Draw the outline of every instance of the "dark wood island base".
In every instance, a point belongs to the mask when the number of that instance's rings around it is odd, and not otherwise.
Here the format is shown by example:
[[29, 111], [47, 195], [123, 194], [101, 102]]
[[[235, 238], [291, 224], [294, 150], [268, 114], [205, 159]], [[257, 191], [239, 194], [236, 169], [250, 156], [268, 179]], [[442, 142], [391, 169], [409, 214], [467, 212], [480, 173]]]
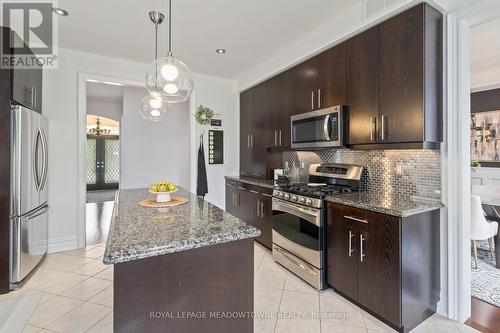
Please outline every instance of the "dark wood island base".
[[[143, 259], [114, 264], [114, 332], [163, 332], [175, 333], [214, 332], [253, 332], [253, 321], [252, 314], [254, 301], [253, 272], [254, 259], [253, 238], [240, 240]], [[238, 319], [226, 318], [237, 313], [243, 313], [245, 317]]]

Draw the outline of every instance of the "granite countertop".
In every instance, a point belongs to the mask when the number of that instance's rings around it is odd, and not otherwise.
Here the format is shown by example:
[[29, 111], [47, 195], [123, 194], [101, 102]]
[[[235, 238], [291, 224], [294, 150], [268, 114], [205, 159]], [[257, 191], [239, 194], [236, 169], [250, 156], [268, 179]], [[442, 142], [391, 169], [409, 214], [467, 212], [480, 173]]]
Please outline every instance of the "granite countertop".
[[438, 201], [427, 200], [410, 196], [372, 192], [356, 192], [358, 193], [343, 194], [331, 196], [327, 196], [324, 200], [331, 202], [385, 214], [400, 217], [405, 217], [422, 213], [442, 208], [444, 205]]
[[236, 181], [252, 185], [264, 187], [273, 189], [274, 187], [274, 180], [264, 180], [253, 178], [237, 176], [225, 176], [225, 179], [227, 179]]
[[197, 248], [259, 236], [260, 231], [201, 198], [184, 189], [180, 188], [174, 195], [186, 197], [190, 201], [184, 205], [168, 208], [144, 208], [137, 205], [141, 200], [154, 197], [145, 189], [120, 190], [116, 200], [103, 260], [104, 264], [114, 264]]

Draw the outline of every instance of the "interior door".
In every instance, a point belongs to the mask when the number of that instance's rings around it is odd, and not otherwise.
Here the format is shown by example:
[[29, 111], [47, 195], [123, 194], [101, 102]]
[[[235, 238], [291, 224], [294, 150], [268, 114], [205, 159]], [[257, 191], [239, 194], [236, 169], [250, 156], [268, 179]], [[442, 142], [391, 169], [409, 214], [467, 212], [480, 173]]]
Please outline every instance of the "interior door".
[[106, 136], [87, 135], [86, 170], [86, 174], [87, 190], [94, 190], [117, 189], [119, 182], [120, 165], [119, 144], [119, 137], [117, 136], [106, 135]]

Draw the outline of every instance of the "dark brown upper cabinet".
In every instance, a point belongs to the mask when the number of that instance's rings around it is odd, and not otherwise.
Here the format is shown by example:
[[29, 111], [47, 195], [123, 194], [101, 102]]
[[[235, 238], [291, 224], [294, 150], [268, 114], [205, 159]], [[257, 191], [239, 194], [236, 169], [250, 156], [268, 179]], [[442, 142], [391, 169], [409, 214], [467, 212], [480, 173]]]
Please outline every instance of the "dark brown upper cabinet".
[[[347, 50], [347, 103], [350, 109], [350, 129], [348, 144], [362, 149], [415, 148], [438, 148], [442, 138], [442, 14], [427, 4], [423, 3], [412, 8], [349, 40]], [[375, 98], [374, 92], [378, 92], [378, 99]]]
[[346, 103], [349, 107], [349, 130], [347, 142], [351, 145], [373, 143], [376, 138], [375, 128], [374, 123], [379, 115], [378, 103], [379, 83], [379, 27], [376, 26], [352, 38], [346, 42]]
[[271, 93], [271, 106], [270, 111], [268, 114], [268, 125], [269, 129], [268, 134], [268, 147], [275, 148], [285, 148], [290, 147], [290, 129], [291, 125], [290, 120], [291, 115], [294, 114], [295, 106], [295, 70], [292, 68], [268, 80]]
[[250, 142], [251, 130], [250, 126], [251, 122], [251, 115], [253, 95], [254, 90], [250, 89], [245, 91], [240, 94], [240, 174], [243, 176], [251, 176], [252, 172], [251, 158], [250, 154], [251, 154]]
[[330, 107], [344, 103], [345, 91], [345, 44], [342, 43], [302, 63], [295, 67], [296, 75], [295, 107], [294, 114], [299, 114], [314, 110]]

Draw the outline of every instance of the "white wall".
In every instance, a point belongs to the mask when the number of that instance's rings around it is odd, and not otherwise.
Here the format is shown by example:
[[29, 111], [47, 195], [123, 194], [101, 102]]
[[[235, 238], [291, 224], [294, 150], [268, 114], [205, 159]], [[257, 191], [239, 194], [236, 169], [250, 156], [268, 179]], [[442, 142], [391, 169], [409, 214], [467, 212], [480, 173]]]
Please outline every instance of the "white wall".
[[195, 74], [195, 94], [190, 104], [191, 114], [194, 114], [195, 110], [200, 104], [213, 109], [215, 113], [219, 113], [222, 118], [222, 128], [215, 128], [224, 130], [224, 165], [208, 165], [207, 134], [208, 127], [203, 127], [195, 123], [193, 115], [191, 117], [192, 139], [190, 141], [197, 144], [192, 145], [191, 158], [191, 166], [192, 192], [196, 193], [197, 152], [200, 142], [200, 134], [205, 132], [204, 139], [205, 157], [207, 170], [208, 186], [209, 191], [205, 199], [221, 208], [225, 208], [225, 175], [235, 175], [239, 174], [239, 95], [237, 91], [237, 86], [235, 81], [201, 74]]
[[[78, 228], [84, 202], [79, 201], [80, 181], [77, 177], [78, 172], [77, 151], [79, 134], [78, 129], [78, 76], [79, 72], [143, 82], [148, 65], [140, 63], [107, 57], [61, 48], [59, 52], [59, 69], [44, 71], [43, 84], [43, 111], [49, 120], [49, 161], [50, 165], [48, 178], [50, 211], [49, 216], [49, 251], [54, 252], [78, 248]], [[199, 101], [228, 116], [223, 120], [230, 133], [229, 139], [237, 146], [238, 130], [237, 116], [238, 110], [236, 88], [236, 82], [202, 75], [195, 75], [196, 93], [200, 95]], [[231, 171], [237, 172], [238, 152], [236, 146], [236, 151], [229, 151]], [[216, 194], [221, 198], [213, 201], [223, 202], [223, 191]], [[227, 170], [219, 170], [218, 174], [223, 174]], [[235, 116], [230, 116], [230, 112], [236, 112]], [[192, 144], [191, 153], [196, 148]], [[211, 185], [212, 190], [218, 186]], [[210, 184], [215, 183], [211, 179]]]
[[116, 121], [121, 122], [121, 119], [123, 111], [123, 107], [122, 103], [106, 101], [95, 100], [91, 98], [87, 98], [87, 115], [94, 115], [103, 117], [111, 119]]
[[142, 99], [146, 94], [146, 90], [142, 88], [125, 87], [123, 93], [123, 113], [120, 138], [121, 152], [121, 171], [120, 188], [138, 188], [147, 187], [152, 183], [161, 179], [170, 180], [185, 188], [190, 188], [190, 115], [187, 103], [174, 104], [166, 122], [157, 122], [157, 123], [145, 120], [139, 115], [138, 108]]

